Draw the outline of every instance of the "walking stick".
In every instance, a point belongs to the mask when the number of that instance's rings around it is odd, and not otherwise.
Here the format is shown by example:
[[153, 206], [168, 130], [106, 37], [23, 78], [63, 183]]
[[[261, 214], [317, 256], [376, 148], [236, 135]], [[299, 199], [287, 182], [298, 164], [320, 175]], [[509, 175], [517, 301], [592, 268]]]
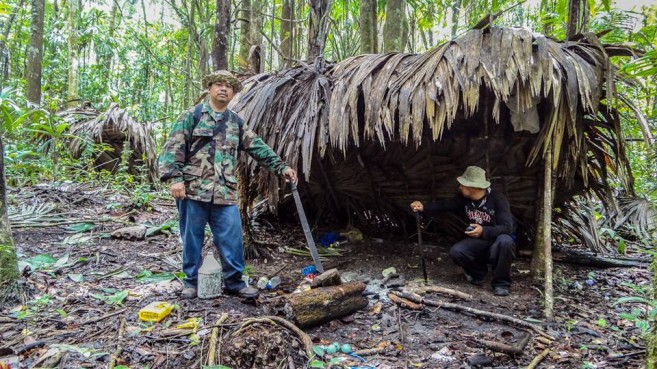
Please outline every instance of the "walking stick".
[[425, 283], [428, 283], [427, 273], [425, 260], [423, 246], [422, 234], [420, 216], [418, 212], [414, 212], [415, 214], [416, 222], [417, 226], [418, 242], [418, 248], [421, 260], [421, 266], [424, 278]]

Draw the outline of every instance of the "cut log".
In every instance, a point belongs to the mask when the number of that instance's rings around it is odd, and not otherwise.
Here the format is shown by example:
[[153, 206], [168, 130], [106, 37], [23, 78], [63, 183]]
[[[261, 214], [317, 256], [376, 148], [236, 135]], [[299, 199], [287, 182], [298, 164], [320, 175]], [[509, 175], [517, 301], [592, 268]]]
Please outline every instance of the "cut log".
[[116, 230], [111, 233], [111, 237], [116, 239], [137, 240], [142, 240], [146, 238], [147, 227], [140, 225], [137, 226], [134, 226], [121, 228]]
[[313, 326], [346, 316], [366, 307], [369, 304], [362, 294], [366, 287], [365, 283], [359, 282], [352, 282], [337, 286], [321, 287], [295, 294], [286, 295], [282, 297], [285, 305], [283, 309], [288, 320], [292, 321], [298, 326], [302, 328]]
[[340, 285], [342, 283], [340, 275], [337, 269], [335, 268], [326, 271], [323, 273], [315, 277], [312, 281], [311, 288], [324, 287]]

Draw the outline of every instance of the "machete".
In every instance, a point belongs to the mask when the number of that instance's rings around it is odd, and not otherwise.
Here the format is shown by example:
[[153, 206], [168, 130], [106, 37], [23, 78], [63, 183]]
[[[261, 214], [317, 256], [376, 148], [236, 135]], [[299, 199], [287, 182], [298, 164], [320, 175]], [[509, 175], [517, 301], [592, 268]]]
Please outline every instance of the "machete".
[[324, 269], [321, 263], [317, 249], [307, 220], [297, 188], [296, 184], [291, 181], [291, 188], [297, 210], [307, 243], [314, 262], [315, 263], [315, 267], [319, 273], [323, 273]]
[[425, 283], [428, 283], [427, 273], [425, 260], [423, 246], [422, 234], [420, 216], [418, 212], [415, 212], [415, 216], [417, 225], [418, 243], [419, 254], [421, 259], [421, 266], [424, 278]]

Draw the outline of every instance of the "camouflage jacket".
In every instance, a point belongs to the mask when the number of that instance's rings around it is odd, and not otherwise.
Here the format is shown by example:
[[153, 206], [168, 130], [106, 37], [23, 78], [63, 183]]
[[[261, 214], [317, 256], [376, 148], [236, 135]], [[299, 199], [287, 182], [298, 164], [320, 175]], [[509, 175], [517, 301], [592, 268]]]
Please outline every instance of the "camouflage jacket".
[[[187, 198], [194, 200], [219, 204], [236, 204], [238, 200], [236, 170], [238, 151], [245, 151], [252, 157], [271, 171], [282, 174], [287, 167], [285, 163], [256, 133], [245, 125], [240, 126], [241, 118], [230, 110], [220, 113], [215, 113], [206, 99], [203, 104], [198, 124], [194, 127], [194, 107], [185, 112], [175, 124], [158, 160], [159, 166], [160, 180], [172, 184], [184, 181]], [[215, 143], [213, 148], [212, 139]]]

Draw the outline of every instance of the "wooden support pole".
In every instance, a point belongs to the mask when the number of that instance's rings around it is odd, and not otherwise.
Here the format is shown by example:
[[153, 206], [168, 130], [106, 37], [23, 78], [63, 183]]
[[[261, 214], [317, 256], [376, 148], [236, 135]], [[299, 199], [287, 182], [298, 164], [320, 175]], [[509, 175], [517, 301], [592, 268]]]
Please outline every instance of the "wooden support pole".
[[544, 313], [547, 319], [552, 320], [554, 317], [553, 272], [553, 265], [551, 244], [551, 232], [553, 195], [552, 190], [553, 183], [552, 176], [553, 146], [550, 142], [545, 154], [543, 195], [541, 207], [543, 210], [540, 220], [542, 223], [542, 234], [538, 235], [542, 240], [544, 249], [545, 265], [544, 272], [545, 270], [544, 288], [545, 304]]

